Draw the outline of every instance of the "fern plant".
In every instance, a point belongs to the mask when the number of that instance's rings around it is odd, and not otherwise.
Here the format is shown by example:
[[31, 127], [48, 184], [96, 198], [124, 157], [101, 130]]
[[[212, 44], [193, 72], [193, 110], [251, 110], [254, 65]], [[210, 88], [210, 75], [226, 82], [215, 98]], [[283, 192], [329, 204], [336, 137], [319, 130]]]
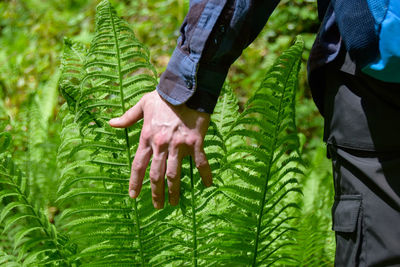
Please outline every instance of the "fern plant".
[[290, 265], [293, 266], [334, 266], [335, 242], [334, 234], [331, 230], [331, 208], [334, 197], [331, 168], [329, 160], [326, 157], [326, 148], [321, 145], [314, 153], [313, 157], [307, 167], [307, 171], [302, 179], [304, 197], [299, 201], [302, 208], [300, 216], [295, 220], [298, 230], [293, 236], [296, 246], [285, 253], [290, 253], [294, 259]]
[[[197, 193], [193, 193], [193, 176], [189, 165], [186, 174], [191, 184], [183, 183], [183, 189], [191, 192], [192, 204], [192, 223], [183, 215], [173, 217], [175, 229], [168, 239], [173, 242], [179, 241], [175, 247], [177, 251], [171, 251], [153, 259], [152, 263], [163, 265], [169, 263], [175, 266], [188, 265], [217, 266], [221, 265], [234, 266], [262, 266], [276, 263], [287, 264], [290, 257], [279, 250], [295, 242], [289, 236], [297, 229], [293, 228], [298, 198], [292, 196], [301, 192], [296, 178], [303, 173], [295, 122], [295, 92], [297, 88], [297, 78], [303, 44], [299, 38], [293, 47], [284, 53], [267, 74], [264, 81], [253, 97], [249, 100], [243, 113], [238, 112], [237, 101], [229, 87], [225, 87], [212, 119], [212, 123], [205, 140], [205, 149], [209, 157], [213, 159], [213, 168], [216, 178], [215, 188], [203, 190], [199, 187]], [[189, 239], [176, 240], [176, 233], [189, 235]], [[186, 226], [198, 227], [196, 232]], [[202, 202], [196, 206], [196, 201]], [[194, 252], [189, 249], [194, 246]]]
[[[131, 129], [115, 130], [108, 126], [107, 121], [113, 117], [120, 116], [145, 93], [153, 90], [156, 84], [156, 73], [149, 61], [149, 52], [135, 37], [128, 24], [118, 17], [108, 1], [103, 1], [97, 6], [96, 23], [96, 33], [87, 54], [82, 56], [77, 44], [66, 43], [66, 48], [62, 86], [63, 94], [69, 97], [68, 106], [73, 115], [65, 116], [64, 123], [63, 143], [59, 151], [59, 159], [63, 166], [58, 202], [66, 208], [60, 219], [61, 227], [69, 229], [73, 239], [77, 242], [80, 253], [76, 261], [84, 265], [106, 264], [120, 266], [145, 265], [158, 248], [161, 244], [153, 240], [158, 237], [155, 231], [157, 223], [168, 214], [168, 209], [155, 213], [148, 198], [130, 200], [127, 193], [127, 188], [133, 155], [138, 143], [140, 124]], [[149, 194], [149, 186], [144, 186], [142, 195]]]
[[59, 175], [54, 159], [56, 155], [57, 146], [53, 143], [58, 143], [57, 136], [52, 136], [51, 132], [55, 130], [57, 125], [48, 123], [50, 119], [55, 116], [54, 113], [58, 98], [57, 87], [56, 85], [59, 77], [59, 72], [56, 72], [48, 82], [39, 87], [39, 90], [31, 95], [28, 100], [28, 104], [27, 113], [25, 117], [27, 121], [27, 139], [28, 143], [25, 163], [26, 173], [31, 184], [32, 193], [36, 195], [37, 199], [41, 201], [41, 206], [50, 206], [54, 205], [55, 195], [53, 189], [46, 185], [57, 182]]
[[260, 87], [247, 103], [245, 109], [230, 126], [225, 138], [228, 143], [230, 139], [244, 140], [244, 142], [234, 142], [228, 149], [223, 162], [223, 168], [231, 177], [225, 184], [218, 189], [233, 205], [216, 216], [228, 223], [220, 230], [224, 237], [216, 241], [215, 246], [223, 249], [217, 256], [212, 256], [216, 265], [219, 261], [219, 256], [227, 264], [239, 264], [256, 266], [263, 265], [270, 265], [283, 259], [282, 255], [275, 256], [282, 247], [291, 244], [289, 232], [295, 230], [288, 222], [294, 218], [290, 209], [297, 207], [296, 203], [288, 196], [292, 193], [301, 192], [297, 184], [296, 176], [302, 174], [302, 161], [298, 150], [299, 146], [294, 117], [295, 113], [295, 94], [297, 87], [297, 78], [303, 46], [303, 42], [299, 38], [295, 44], [278, 59], [269, 71]]
[[[141, 123], [124, 130], [111, 128], [106, 122], [111, 118], [120, 116], [146, 93], [155, 89], [157, 74], [150, 62], [148, 49], [138, 41], [129, 25], [117, 16], [110, 3], [104, 0], [97, 7], [95, 34], [88, 50], [84, 45], [65, 39], [59, 88], [67, 103], [61, 108], [60, 115], [63, 121], [57, 158], [60, 173], [56, 205], [62, 212], [53, 225], [49, 221], [47, 215], [36, 203], [26, 186], [26, 174], [16, 170], [5, 156], [1, 174], [3, 202], [1, 217], [9, 218], [1, 226], [9, 233], [17, 233], [16, 245], [11, 241], [17, 252], [7, 248], [0, 255], [0, 261], [13, 266], [20, 264], [67, 266], [259, 266], [290, 263], [289, 257], [282, 248], [293, 244], [294, 219], [300, 190], [296, 178], [302, 174], [302, 166], [294, 116], [295, 93], [303, 43], [300, 39], [278, 59], [253, 97], [247, 102], [244, 112], [239, 114], [237, 100], [229, 86], [224, 87], [206, 136], [204, 144], [215, 179], [214, 187], [205, 188], [190, 158], [185, 159], [182, 168], [181, 199], [178, 207], [167, 206], [162, 210], [156, 210], [152, 207], [148, 174], [146, 174], [140, 198], [130, 199], [128, 195], [128, 184], [133, 157], [138, 145]], [[17, 227], [12, 222], [14, 217], [25, 221], [25, 226]]]
[[2, 208], [0, 214], [0, 225], [3, 225], [3, 232], [9, 232], [13, 236], [8, 238], [8, 242], [12, 245], [8, 252], [2, 251], [0, 258], [0, 262], [6, 266], [18, 266], [49, 265], [66, 266], [70, 265], [69, 258], [75, 251], [74, 245], [68, 242], [68, 237], [58, 232], [54, 225], [50, 223], [47, 215], [42, 208], [38, 207], [35, 200], [36, 196], [30, 192], [30, 186], [27, 174], [23, 173], [14, 163], [8, 154], [3, 151], [0, 162], [0, 183], [2, 190], [0, 190], [0, 201], [5, 204]]

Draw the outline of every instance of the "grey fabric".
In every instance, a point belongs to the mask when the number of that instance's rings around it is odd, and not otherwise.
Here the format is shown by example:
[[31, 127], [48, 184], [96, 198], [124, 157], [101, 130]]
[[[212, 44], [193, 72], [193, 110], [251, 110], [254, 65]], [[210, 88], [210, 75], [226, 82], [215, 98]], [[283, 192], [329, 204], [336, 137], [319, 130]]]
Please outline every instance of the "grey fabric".
[[400, 266], [400, 89], [400, 85], [382, 82], [361, 73], [341, 44], [341, 49], [335, 60], [326, 65], [321, 73], [321, 78], [325, 81], [322, 89], [324, 93], [322, 106], [325, 120], [325, 131], [324, 138], [328, 145], [328, 155], [332, 158], [335, 193], [335, 201], [332, 209], [333, 229], [336, 235], [336, 249], [335, 266]]
[[332, 209], [333, 223], [333, 228], [336, 232], [336, 251], [335, 266], [400, 266], [400, 155], [396, 153], [360, 151], [342, 148], [329, 144], [328, 148], [332, 159], [334, 175], [335, 193], [335, 202]]
[[323, 112], [325, 120], [325, 132], [324, 139], [329, 144], [333, 144], [342, 147], [369, 151], [392, 152], [400, 152], [400, 84], [382, 82], [362, 73], [348, 55], [343, 46], [337, 58], [326, 66], [322, 76], [325, 82], [323, 90], [324, 94]]
[[348, 232], [350, 233], [355, 231], [357, 224], [360, 212], [361, 203], [362, 195], [339, 195], [335, 201], [332, 210], [332, 217], [333, 221], [332, 226], [332, 230], [337, 231], [344, 232]]

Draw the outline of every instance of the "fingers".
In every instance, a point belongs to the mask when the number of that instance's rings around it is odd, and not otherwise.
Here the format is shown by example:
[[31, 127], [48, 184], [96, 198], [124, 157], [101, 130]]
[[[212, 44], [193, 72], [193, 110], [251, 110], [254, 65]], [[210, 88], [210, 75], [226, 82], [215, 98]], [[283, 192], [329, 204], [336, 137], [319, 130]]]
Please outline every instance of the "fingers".
[[114, 118], [109, 121], [110, 126], [117, 128], [126, 128], [132, 125], [142, 118], [143, 118], [142, 101], [139, 101], [137, 104], [124, 113], [121, 117], [117, 118]]
[[129, 196], [132, 198], [137, 198], [140, 192], [145, 174], [148, 165], [151, 157], [152, 152], [151, 147], [146, 144], [143, 140], [141, 140], [133, 161], [132, 166], [131, 175], [129, 185]]
[[155, 147], [151, 165], [149, 174], [152, 193], [153, 206], [157, 209], [162, 209], [164, 206], [165, 192], [164, 188], [165, 188], [164, 184], [165, 177], [166, 165], [167, 151], [162, 152], [158, 151], [157, 147]]
[[[165, 174], [167, 174], [169, 201], [171, 205], [176, 205], [179, 201], [181, 168], [183, 156], [191, 154], [204, 184], [209, 187], [212, 183], [212, 177], [211, 170], [202, 145], [209, 122], [209, 117], [188, 108], [184, 105], [180, 106], [179, 109], [167, 104], [158, 94], [155, 90], [145, 96], [134, 106], [124, 113], [121, 117], [112, 119], [109, 122], [110, 126], [118, 128], [125, 128], [131, 126], [145, 116], [138, 149], [132, 164], [131, 176], [129, 186], [129, 194], [132, 198], [136, 198], [140, 193], [143, 181], [150, 159], [153, 153], [153, 158], [150, 169], [150, 181], [152, 192], [153, 206], [158, 209], [163, 208], [165, 199]], [[169, 157], [167, 166], [167, 157]]]
[[[179, 204], [181, 170], [183, 154], [182, 146], [170, 147], [170, 151], [168, 151], [168, 144], [157, 144], [152, 143], [152, 149], [149, 144], [141, 138], [141, 141], [132, 165], [132, 171], [129, 189], [129, 193], [132, 198], [135, 198], [139, 195], [142, 185], [147, 166], [149, 163], [152, 152], [154, 151], [152, 162], [149, 173], [152, 193], [153, 204], [155, 208], [160, 209], [164, 207], [165, 197], [165, 176], [167, 176], [169, 201], [172, 206]], [[210, 167], [204, 151], [203, 147], [199, 145], [195, 145], [191, 153], [193, 157], [195, 164], [204, 183], [207, 187], [212, 185], [212, 175]], [[166, 164], [167, 156], [168, 158], [168, 164]]]
[[193, 154], [195, 165], [198, 170], [204, 184], [204, 185], [208, 187], [212, 185], [212, 176], [211, 169], [202, 145], [196, 145], [194, 148], [194, 156]]
[[168, 187], [169, 203], [174, 206], [178, 204], [179, 203], [180, 189], [181, 168], [182, 162], [182, 157], [177, 153], [173, 152], [169, 154], [168, 158], [166, 174], [167, 178]]

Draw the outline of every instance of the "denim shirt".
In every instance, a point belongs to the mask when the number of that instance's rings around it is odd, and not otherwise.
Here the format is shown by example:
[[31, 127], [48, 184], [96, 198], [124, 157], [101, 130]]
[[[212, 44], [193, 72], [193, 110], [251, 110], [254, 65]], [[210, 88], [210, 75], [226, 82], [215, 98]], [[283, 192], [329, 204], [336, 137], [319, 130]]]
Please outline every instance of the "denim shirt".
[[[280, 1], [276, 0], [191, 0], [189, 11], [180, 29], [181, 34], [171, 58], [165, 71], [161, 76], [157, 89], [158, 93], [167, 101], [173, 105], [179, 105], [185, 103], [188, 107], [203, 112], [212, 113], [231, 64], [240, 56], [242, 52], [257, 36]], [[309, 77], [311, 86], [319, 87], [317, 80], [312, 78], [319, 75], [311, 75], [322, 66], [334, 59], [340, 48], [340, 35], [336, 28], [333, 9], [327, 5], [330, 0], [319, 0], [319, 14], [321, 19], [327, 8], [326, 15], [310, 56], [309, 67]]]

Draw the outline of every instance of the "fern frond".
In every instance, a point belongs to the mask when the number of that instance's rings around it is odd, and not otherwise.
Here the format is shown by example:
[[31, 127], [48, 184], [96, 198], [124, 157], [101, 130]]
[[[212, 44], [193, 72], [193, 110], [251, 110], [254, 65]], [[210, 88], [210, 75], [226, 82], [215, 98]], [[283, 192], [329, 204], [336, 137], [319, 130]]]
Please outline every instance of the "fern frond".
[[282, 254], [290, 255], [294, 258], [286, 263], [289, 266], [332, 266], [334, 257], [335, 245], [335, 241], [334, 234], [331, 230], [331, 218], [330, 209], [333, 199], [333, 193], [331, 166], [329, 161], [326, 157], [326, 150], [324, 146], [320, 146], [314, 153], [314, 156], [302, 180], [304, 196], [301, 199], [301, 212], [298, 219], [293, 222], [297, 225], [299, 231], [295, 232], [292, 239], [296, 242], [296, 246], [283, 250]]
[[57, 139], [48, 134], [55, 128], [53, 116], [58, 97], [56, 84], [60, 73], [56, 72], [51, 79], [44, 84], [40, 86], [38, 90], [30, 95], [28, 101], [24, 114], [26, 121], [26, 126], [27, 150], [25, 154], [24, 161], [18, 161], [18, 156], [16, 162], [19, 166], [23, 166], [31, 187], [32, 193], [37, 195], [36, 203], [42, 206], [50, 204], [54, 199], [53, 190], [47, 186], [47, 185], [55, 182], [58, 177], [58, 170], [54, 161], [55, 149], [52, 148], [57, 141]]
[[[77, 242], [79, 254], [77, 258], [83, 266], [90, 265], [94, 266], [111, 263], [122, 266], [126, 264], [145, 266], [154, 255], [158, 253], [154, 246], [154, 238], [160, 238], [153, 230], [160, 221], [172, 212], [171, 207], [160, 211], [155, 211], [148, 196], [150, 189], [149, 184], [145, 183], [142, 189], [141, 198], [131, 200], [128, 195], [128, 183], [133, 153], [136, 149], [140, 133], [140, 123], [129, 129], [119, 130], [109, 127], [107, 121], [113, 117], [121, 116], [128, 108], [132, 106], [147, 92], [154, 90], [156, 83], [156, 71], [149, 61], [149, 50], [137, 40], [127, 23], [119, 18], [109, 1], [103, 1], [97, 6], [96, 19], [96, 31], [88, 52], [79, 63], [82, 67], [81, 75], [75, 88], [79, 93], [77, 98], [75, 111], [65, 115], [63, 123], [62, 143], [58, 152], [58, 160], [62, 170], [58, 192], [58, 202], [67, 208], [59, 219], [60, 227], [71, 229], [71, 239]], [[71, 79], [75, 82], [76, 74]], [[70, 71], [77, 72], [76, 68]]]
[[81, 93], [79, 87], [80, 82], [83, 76], [82, 68], [84, 61], [84, 56], [87, 52], [81, 43], [75, 42], [67, 38], [64, 38], [64, 42], [63, 53], [61, 61], [61, 75], [59, 81], [59, 85], [60, 91], [62, 95], [67, 102], [69, 108], [73, 113], [77, 108], [77, 102], [79, 98]]
[[5, 252], [0, 250], [0, 264], [1, 266], [10, 267], [22, 267], [23, 265], [18, 260], [15, 256], [8, 254]]
[[215, 123], [216, 127], [220, 132], [222, 136], [225, 136], [239, 116], [239, 110], [238, 100], [232, 89], [229, 85], [224, 85], [221, 91], [221, 95], [218, 101], [211, 119]]
[[[280, 56], [268, 72], [260, 87], [245, 105], [245, 110], [238, 116], [225, 135], [227, 140], [240, 138], [245, 142], [233, 142], [233, 146], [228, 146], [225, 156], [223, 170], [234, 177], [230, 182], [235, 184], [225, 184], [218, 189], [229, 199], [232, 204], [223, 215], [217, 215], [222, 219], [227, 219], [226, 230], [234, 233], [240, 231], [243, 236], [249, 236], [250, 240], [241, 238], [233, 234], [229, 240], [217, 240], [214, 246], [222, 248], [214, 252], [218, 255], [211, 263], [236, 264], [239, 260], [242, 264], [255, 266], [272, 264], [277, 260], [275, 255], [280, 249], [293, 243], [285, 241], [291, 231], [296, 230], [289, 224], [294, 218], [290, 209], [297, 209], [298, 205], [288, 196], [292, 193], [302, 192], [296, 187], [297, 182], [296, 177], [302, 174], [301, 167], [298, 161], [290, 161], [299, 158], [299, 144], [296, 132], [294, 103], [297, 86], [297, 77], [300, 65], [303, 42], [298, 38], [295, 44]], [[228, 219], [232, 213], [241, 214], [233, 219]], [[242, 219], [251, 217], [251, 223]], [[247, 252], [243, 250], [246, 246], [250, 248]], [[219, 258], [219, 255], [228, 255]], [[232, 255], [243, 255], [233, 257]]]
[[[14, 250], [18, 249], [19, 253], [18, 262], [22, 261], [25, 266], [41, 264], [49, 264], [49, 262], [56, 260], [63, 264], [69, 264], [69, 257], [74, 253], [66, 245], [67, 237], [58, 232], [54, 226], [50, 222], [45, 212], [34, 204], [33, 197], [29, 191], [29, 184], [26, 177], [14, 164], [8, 157], [2, 160], [0, 167], [1, 172], [0, 179], [0, 183], [4, 188], [0, 193], [0, 199], [6, 199], [8, 203], [1, 212], [0, 217], [0, 223], [4, 224], [3, 232], [8, 232], [17, 229], [14, 235]], [[33, 240], [36, 240], [36, 246], [30, 245]], [[28, 251], [30, 255], [24, 258]]]
[[[106, 116], [109, 118], [119, 116], [125, 112], [127, 108], [131, 106], [138, 101], [139, 97], [155, 88], [156, 82], [156, 72], [153, 66], [149, 62], [149, 52], [147, 48], [137, 40], [133, 32], [127, 23], [119, 18], [113, 8], [108, 1], [103, 1], [97, 6], [96, 21], [96, 32], [85, 60], [83, 67], [83, 76], [80, 82], [81, 93], [79, 101], [81, 108], [88, 110], [96, 117]], [[115, 105], [110, 106], [110, 99], [115, 99]], [[95, 100], [96, 106], [90, 105], [90, 100]]]

